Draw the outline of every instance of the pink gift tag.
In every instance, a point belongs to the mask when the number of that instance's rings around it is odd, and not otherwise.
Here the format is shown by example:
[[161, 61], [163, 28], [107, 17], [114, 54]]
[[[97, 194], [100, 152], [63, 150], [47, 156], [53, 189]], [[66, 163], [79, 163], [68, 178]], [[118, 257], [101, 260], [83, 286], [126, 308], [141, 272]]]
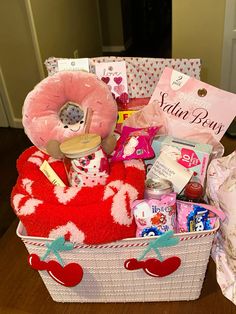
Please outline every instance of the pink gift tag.
[[95, 72], [99, 79], [100, 79], [106, 83], [110, 89], [115, 99], [120, 103], [127, 103], [129, 99], [128, 96], [127, 78], [126, 69], [126, 65], [125, 61], [120, 61], [122, 62], [112, 62], [96, 63], [95, 66]]

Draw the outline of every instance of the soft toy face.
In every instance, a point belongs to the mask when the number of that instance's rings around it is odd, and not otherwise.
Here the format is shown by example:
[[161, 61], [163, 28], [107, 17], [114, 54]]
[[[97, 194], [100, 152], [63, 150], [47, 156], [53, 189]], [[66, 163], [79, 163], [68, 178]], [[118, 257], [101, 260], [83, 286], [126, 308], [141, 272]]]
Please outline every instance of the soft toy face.
[[103, 82], [97, 79], [96, 75], [89, 73], [80, 71], [76, 72], [68, 72], [59, 72], [52, 76], [46, 78], [37, 85], [27, 96], [23, 108], [23, 123], [26, 133], [33, 144], [41, 150], [46, 151], [47, 143], [53, 140], [61, 142], [76, 135], [84, 133], [89, 124], [89, 132], [100, 135], [103, 139], [112, 133], [116, 122], [117, 114], [117, 106], [107, 85]]

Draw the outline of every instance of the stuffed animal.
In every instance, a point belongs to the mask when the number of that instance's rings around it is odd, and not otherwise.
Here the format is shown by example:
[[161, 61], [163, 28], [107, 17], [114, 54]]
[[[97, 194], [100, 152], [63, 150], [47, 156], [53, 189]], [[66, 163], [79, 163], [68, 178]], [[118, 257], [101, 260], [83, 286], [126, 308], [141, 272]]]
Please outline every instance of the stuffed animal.
[[105, 152], [109, 154], [113, 151], [116, 141], [113, 131], [117, 120], [117, 105], [107, 85], [93, 74], [82, 71], [63, 71], [46, 78], [39, 83], [26, 97], [23, 108], [23, 124], [26, 134], [35, 146], [55, 158], [61, 158], [63, 155], [59, 147], [62, 142], [67, 139], [86, 132], [94, 133], [100, 135], [102, 139], [102, 146]]

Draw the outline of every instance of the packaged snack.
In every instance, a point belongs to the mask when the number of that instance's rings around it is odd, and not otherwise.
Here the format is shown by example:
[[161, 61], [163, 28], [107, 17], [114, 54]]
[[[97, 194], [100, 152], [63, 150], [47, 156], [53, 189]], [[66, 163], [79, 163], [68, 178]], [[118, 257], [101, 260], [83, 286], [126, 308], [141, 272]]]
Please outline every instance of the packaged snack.
[[[192, 171], [197, 182], [198, 180], [203, 186], [204, 184], [207, 167], [210, 155], [212, 151], [212, 146], [208, 144], [197, 143], [192, 141], [185, 140], [169, 136], [158, 136], [153, 140], [152, 146], [155, 152], [156, 156], [157, 156], [164, 151], [170, 157], [178, 162], [179, 164]], [[155, 162], [155, 158], [144, 162], [147, 164], [148, 168]]]
[[135, 159], [143, 159], [152, 158], [155, 154], [152, 148], [151, 144], [154, 137], [159, 129], [158, 127], [142, 128], [133, 128], [125, 126], [124, 125], [121, 136], [117, 143], [117, 145], [112, 158], [113, 161], [117, 161]]
[[133, 202], [133, 213], [137, 226], [136, 237], [155, 236], [160, 235], [165, 232], [169, 230], [176, 230], [176, 193], [172, 193], [167, 195], [163, 195], [160, 200], [154, 199], [150, 199], [138, 200]]
[[236, 108], [235, 104], [236, 100], [236, 95], [232, 93], [222, 90], [177, 71], [171, 68], [166, 67], [162, 73], [148, 105], [147, 106], [147, 111], [150, 106], [158, 106], [162, 111], [167, 120], [168, 126], [167, 124], [168, 135], [184, 138], [193, 134], [206, 133], [210, 133], [216, 140], [220, 141], [236, 114]]
[[156, 179], [161, 178], [166, 179], [172, 182], [174, 190], [175, 191], [173, 192], [180, 193], [192, 177], [193, 173], [191, 170], [187, 169], [172, 158], [167, 154], [163, 151], [157, 159], [156, 159], [154, 164], [148, 172], [147, 174], [147, 178], [150, 179]]
[[177, 232], [189, 232], [198, 231], [209, 230], [213, 229], [218, 216], [223, 219], [224, 217], [223, 212], [210, 205], [197, 203], [193, 203], [182, 201], [177, 200]]

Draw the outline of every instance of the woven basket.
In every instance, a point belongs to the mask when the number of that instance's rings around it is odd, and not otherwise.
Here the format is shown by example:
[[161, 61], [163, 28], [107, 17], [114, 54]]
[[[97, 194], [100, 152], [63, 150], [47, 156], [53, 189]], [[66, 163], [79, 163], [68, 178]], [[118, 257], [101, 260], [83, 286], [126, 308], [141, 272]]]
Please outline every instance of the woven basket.
[[[180, 241], [178, 245], [160, 249], [163, 259], [173, 256], [181, 258], [181, 265], [175, 272], [168, 276], [155, 278], [147, 275], [142, 269], [131, 271], [125, 269], [124, 263], [127, 259], [139, 257], [148, 245], [150, 241], [156, 238], [133, 238], [107, 244], [92, 246], [77, 244], [72, 251], [60, 253], [65, 264], [74, 262], [82, 266], [84, 273], [83, 278], [79, 285], [71, 288], [60, 285], [51, 278], [46, 271], [39, 271], [40, 275], [54, 301], [62, 302], [137, 302], [190, 300], [197, 299], [200, 294], [208, 262], [213, 239], [218, 228], [218, 224], [215, 230], [181, 234], [176, 234]], [[199, 79], [201, 63], [199, 59], [168, 59], [113, 57], [90, 58], [90, 68], [92, 73], [96, 62], [126, 61], [128, 90], [130, 98], [141, 97], [151, 97], [163, 69], [167, 66]], [[26, 235], [23, 225], [19, 223], [17, 234], [23, 241], [29, 253], [34, 253], [42, 257], [46, 250], [46, 243], [53, 239], [31, 237]], [[52, 57], [45, 61], [49, 76], [58, 71], [57, 58]], [[148, 254], [148, 258], [156, 258], [156, 254], [152, 251]]]
[[[132, 238], [104, 245], [91, 246], [87, 245], [76, 244], [74, 250], [60, 253], [65, 264], [73, 262], [78, 263], [82, 266], [84, 273], [82, 281], [76, 286], [71, 288], [60, 285], [51, 278], [46, 271], [39, 271], [40, 275], [50, 294], [54, 301], [61, 302], [141, 302], [162, 301], [193, 300], [199, 297], [204, 279], [214, 236], [219, 226], [218, 222], [214, 230], [190, 233], [177, 234], [173, 235], [181, 240], [178, 245], [167, 248], [160, 248], [161, 255], [165, 259], [172, 256], [178, 256], [181, 260], [181, 265], [175, 272], [168, 276], [164, 277], [153, 277], [149, 276], [141, 269], [130, 271], [124, 268], [124, 262], [130, 258], [136, 258], [141, 255], [149, 242], [158, 237], [136, 238]], [[30, 254], [34, 253], [40, 256], [44, 256], [46, 249], [46, 243], [53, 239], [30, 237], [26, 235], [23, 225], [19, 223], [17, 231], [17, 235], [22, 239], [27, 249]], [[153, 251], [148, 254], [147, 258], [156, 257]]]

